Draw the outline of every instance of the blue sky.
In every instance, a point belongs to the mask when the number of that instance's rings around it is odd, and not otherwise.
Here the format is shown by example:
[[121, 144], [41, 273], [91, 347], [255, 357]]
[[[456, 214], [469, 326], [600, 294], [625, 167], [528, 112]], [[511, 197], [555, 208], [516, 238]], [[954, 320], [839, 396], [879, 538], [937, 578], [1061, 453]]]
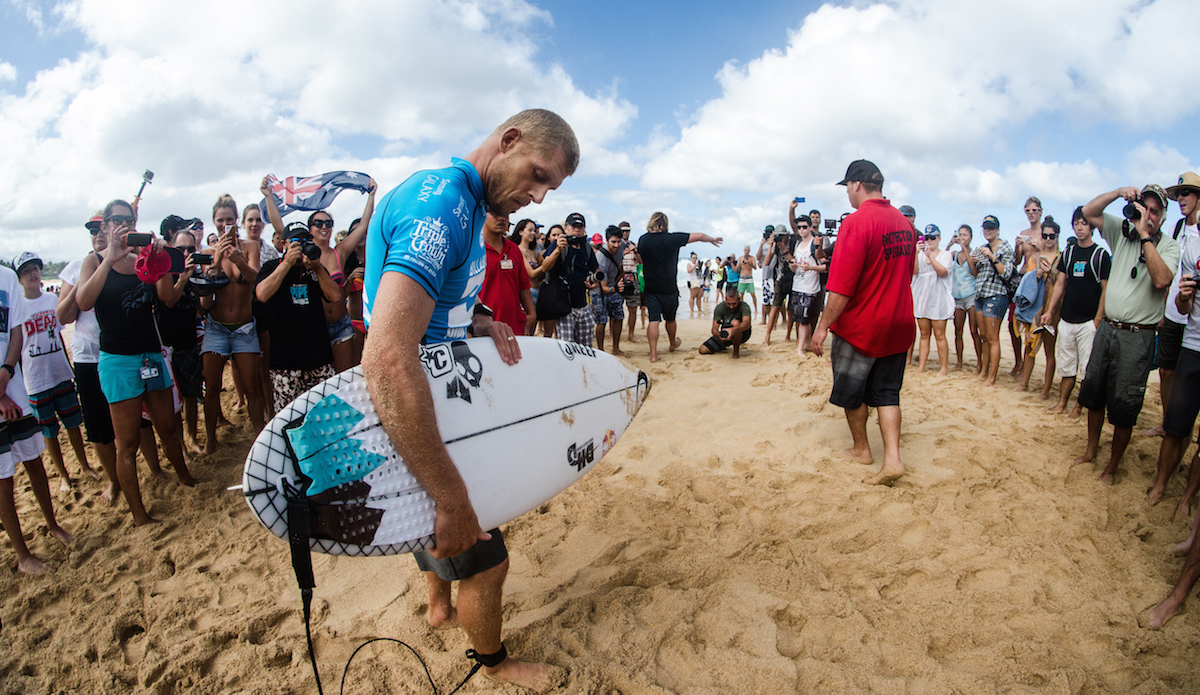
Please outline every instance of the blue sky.
[[[581, 210], [593, 231], [625, 219], [640, 230], [653, 210], [666, 210], [675, 229], [723, 235], [727, 254], [758, 240], [764, 224], [783, 224], [789, 199], [800, 194], [829, 217], [850, 209], [836, 185], [850, 160], [863, 156], [878, 163], [888, 180], [885, 195], [916, 207], [918, 224], [937, 223], [944, 231], [996, 213], [1007, 239], [1025, 227], [1021, 209], [1027, 195], [1041, 196], [1047, 212], [1066, 222], [1074, 206], [1117, 186], [1155, 181], [1169, 186], [1181, 172], [1196, 169], [1195, 138], [1184, 129], [1200, 112], [1200, 92], [1181, 88], [1182, 47], [1196, 42], [1184, 0], [992, 3], [959, 1], [815, 3], [530, 3], [523, 0], [323, 3], [300, 0], [246, 4], [229, 1], [157, 3], [146, 0], [0, 0], [6, 35], [0, 46], [0, 142], [8, 156], [0, 164], [0, 258], [28, 248], [62, 261], [87, 252], [82, 222], [108, 199], [133, 196], [144, 168], [157, 173], [142, 207], [143, 229], [170, 213], [206, 218], [217, 195], [228, 191], [242, 203], [254, 203], [262, 174], [309, 175], [336, 169], [364, 170], [389, 189], [417, 169], [437, 166], [472, 149], [499, 122], [521, 108], [540, 106], [558, 111], [574, 125], [584, 152], [580, 170], [542, 204], [517, 213], [549, 223]], [[331, 210], [339, 222], [358, 216], [363, 200], [348, 193]]]

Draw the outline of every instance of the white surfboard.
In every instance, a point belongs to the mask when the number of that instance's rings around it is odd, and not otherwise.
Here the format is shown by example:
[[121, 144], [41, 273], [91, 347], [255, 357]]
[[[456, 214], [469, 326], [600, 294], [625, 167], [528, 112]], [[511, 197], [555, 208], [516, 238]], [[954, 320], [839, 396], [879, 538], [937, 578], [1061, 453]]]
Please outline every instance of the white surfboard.
[[[640, 407], [649, 389], [646, 375], [607, 353], [559, 340], [519, 337], [522, 358], [517, 365], [504, 365], [490, 337], [423, 346], [420, 354], [431, 389], [440, 434], [465, 483], [482, 529], [491, 529], [538, 507], [587, 473], [619, 439]], [[433, 546], [434, 504], [399, 457], [379, 423], [359, 367], [327, 380], [290, 403], [267, 424], [252, 446], [244, 467], [243, 494], [260, 522], [276, 536], [288, 538], [287, 487], [306, 501], [311, 550], [330, 554], [389, 555]]]

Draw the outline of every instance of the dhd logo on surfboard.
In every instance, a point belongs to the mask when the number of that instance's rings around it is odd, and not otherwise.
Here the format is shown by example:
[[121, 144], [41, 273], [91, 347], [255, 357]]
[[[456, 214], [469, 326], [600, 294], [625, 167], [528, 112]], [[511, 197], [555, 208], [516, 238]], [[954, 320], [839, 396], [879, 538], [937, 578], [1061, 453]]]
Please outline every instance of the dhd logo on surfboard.
[[595, 461], [594, 439], [590, 439], [582, 445], [573, 444], [568, 448], [567, 455], [568, 464], [576, 468], [577, 471], [581, 471], [589, 464]]

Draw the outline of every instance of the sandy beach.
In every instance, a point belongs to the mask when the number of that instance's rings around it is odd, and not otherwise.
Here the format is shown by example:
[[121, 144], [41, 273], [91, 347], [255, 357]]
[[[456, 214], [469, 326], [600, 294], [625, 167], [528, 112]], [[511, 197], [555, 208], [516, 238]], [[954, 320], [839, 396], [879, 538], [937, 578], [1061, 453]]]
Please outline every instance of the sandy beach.
[[[680, 321], [683, 348], [651, 366], [644, 337], [623, 347], [654, 382], [650, 397], [624, 437], [587, 478], [505, 529], [513, 562], [505, 595], [505, 642], [513, 654], [570, 669], [561, 693], [1022, 693], [1200, 693], [1200, 612], [1195, 599], [1159, 633], [1138, 627], [1137, 614], [1166, 595], [1183, 564], [1169, 549], [1187, 536], [1189, 519], [1170, 519], [1186, 478], [1177, 473], [1161, 506], [1147, 507], [1160, 440], [1135, 435], [1113, 488], [1097, 482], [1112, 435], [1107, 426], [1096, 465], [1070, 466], [1084, 448], [1085, 425], [1042, 413], [1040, 359], [1028, 394], [1012, 393], [1010, 376], [985, 391], [966, 370], [942, 377], [909, 369], [903, 391], [902, 455], [909, 473], [892, 487], [870, 487], [860, 482], [878, 469], [882, 450], [873, 413], [869, 429], [877, 463], [869, 467], [838, 456], [851, 443], [841, 410], [829, 404], [829, 357], [799, 359], [779, 328], [769, 349], [755, 318], [755, 334], [740, 360], [695, 354], [711, 325], [707, 317]], [[99, 482], [81, 480], [65, 494], [51, 472], [60, 522], [78, 538], [68, 550], [49, 537], [21, 468], [16, 475], [18, 509], [30, 548], [53, 568], [41, 578], [19, 575], [6, 543], [0, 573], [0, 688], [5, 693], [315, 693], [287, 545], [262, 529], [236, 491], [251, 433], [240, 415], [215, 456], [191, 458], [195, 489], [142, 476], [143, 498], [161, 524], [136, 529], [124, 505], [104, 507]], [[404, 640], [422, 654], [443, 693], [467, 674], [463, 631], [427, 627], [424, 583], [410, 557], [359, 559], [313, 555], [317, 581], [312, 629], [326, 693], [334, 692], [350, 652], [371, 636]], [[428, 693], [419, 664], [398, 645], [377, 642], [356, 657], [346, 693]], [[1161, 409], [1154, 375], [1136, 433], [1158, 424]], [[477, 676], [464, 692], [523, 693]], [[1012, 367], [1007, 339], [1001, 373]]]

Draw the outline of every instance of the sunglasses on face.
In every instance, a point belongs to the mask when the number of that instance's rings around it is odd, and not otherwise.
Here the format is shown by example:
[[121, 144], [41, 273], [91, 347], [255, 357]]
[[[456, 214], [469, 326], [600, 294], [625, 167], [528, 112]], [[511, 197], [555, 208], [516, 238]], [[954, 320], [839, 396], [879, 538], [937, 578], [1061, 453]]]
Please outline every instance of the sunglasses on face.
[[334, 225], [333, 220], [331, 219], [326, 220], [319, 219], [313, 220], [310, 226], [314, 228], [326, 228], [331, 229]]
[[89, 232], [91, 236], [95, 236], [101, 232], [101, 230], [98, 226], [94, 228], [89, 228]]
[[108, 222], [119, 225], [124, 224], [133, 224], [137, 219], [131, 215], [113, 215], [106, 218], [106, 222]]
[[187, 254], [195, 253], [197, 247], [193, 246], [185, 246], [183, 247], [175, 247]]
[[1047, 234], [1043, 233], [1041, 238], [1049, 240], [1052, 239], [1056, 239], [1058, 235], [1056, 234]]
[[1029, 208], [1025, 209], [1025, 213], [1041, 212], [1041, 208]]

